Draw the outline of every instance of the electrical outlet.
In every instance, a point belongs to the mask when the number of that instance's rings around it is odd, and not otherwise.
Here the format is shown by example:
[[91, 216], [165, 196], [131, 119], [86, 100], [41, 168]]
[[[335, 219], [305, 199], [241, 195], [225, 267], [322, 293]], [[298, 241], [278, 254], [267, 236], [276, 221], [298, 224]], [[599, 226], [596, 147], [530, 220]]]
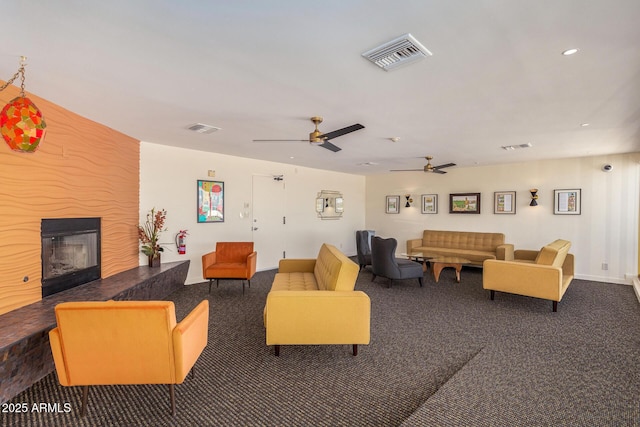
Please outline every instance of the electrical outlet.
[[601, 269], [606, 271], [607, 269], [608, 271], [608, 263], [602, 263]]

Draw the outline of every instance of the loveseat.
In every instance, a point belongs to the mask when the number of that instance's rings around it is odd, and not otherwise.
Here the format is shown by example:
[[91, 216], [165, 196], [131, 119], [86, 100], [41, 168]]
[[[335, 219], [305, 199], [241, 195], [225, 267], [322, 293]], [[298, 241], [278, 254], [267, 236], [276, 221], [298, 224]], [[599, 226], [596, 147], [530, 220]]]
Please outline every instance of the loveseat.
[[504, 234], [500, 233], [470, 232], [431, 230], [424, 230], [422, 238], [409, 240], [407, 242], [407, 253], [420, 252], [436, 255], [464, 258], [470, 260], [471, 265], [481, 266], [486, 259], [514, 260], [514, 246], [511, 244], [506, 244]]
[[530, 250], [516, 250], [514, 254], [515, 258], [513, 261], [486, 260], [483, 265], [483, 288], [489, 290], [491, 300], [495, 299], [495, 291], [504, 292], [549, 300], [553, 302], [552, 309], [556, 313], [558, 302], [562, 299], [574, 276], [574, 256], [568, 252], [572, 243], [568, 241], [559, 239], [543, 247], [540, 251]]
[[352, 344], [355, 357], [358, 344], [370, 344], [370, 299], [364, 292], [354, 290], [360, 267], [332, 245], [322, 244], [316, 259], [282, 259], [267, 297], [264, 312], [264, 323], [266, 330], [266, 345], [274, 345], [275, 356], [279, 356], [280, 345]]

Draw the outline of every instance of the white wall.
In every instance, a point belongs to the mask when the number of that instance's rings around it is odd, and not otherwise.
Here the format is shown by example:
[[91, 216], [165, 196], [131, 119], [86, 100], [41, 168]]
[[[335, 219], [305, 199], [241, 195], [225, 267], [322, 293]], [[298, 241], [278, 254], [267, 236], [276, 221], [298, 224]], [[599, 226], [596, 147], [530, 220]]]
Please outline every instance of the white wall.
[[[178, 148], [143, 142], [141, 146], [140, 185], [140, 222], [144, 220], [147, 212], [153, 207], [167, 209], [167, 231], [160, 236], [165, 250], [162, 255], [163, 262], [191, 259], [191, 263], [186, 283], [195, 283], [203, 281], [201, 271], [201, 255], [214, 250], [216, 241], [252, 241], [251, 212], [244, 219], [240, 216], [246, 202], [252, 207], [252, 175], [284, 175], [287, 223], [285, 237], [287, 258], [306, 257], [315, 257], [321, 244], [325, 242], [333, 244], [348, 255], [356, 255], [355, 230], [364, 228], [365, 208], [365, 177], [300, 167], [290, 165]], [[225, 221], [221, 223], [197, 223], [196, 212], [196, 183], [198, 179], [213, 179], [225, 182]], [[322, 190], [340, 190], [344, 196], [344, 214], [341, 220], [320, 220], [315, 212], [315, 197]], [[178, 255], [174, 242], [175, 234], [182, 229], [188, 229], [187, 255]], [[208, 177], [208, 170], [215, 170], [215, 178]], [[140, 264], [146, 264], [146, 259], [141, 255]], [[261, 267], [265, 269], [278, 267], [274, 265]]]
[[[576, 257], [576, 277], [590, 280], [628, 284], [638, 273], [638, 214], [640, 207], [640, 153], [631, 154], [542, 161], [494, 166], [482, 166], [467, 168], [450, 168], [445, 175], [410, 172], [393, 173], [366, 177], [366, 228], [376, 230], [376, 234], [398, 239], [398, 252], [404, 252], [407, 239], [420, 238], [422, 229], [499, 232], [505, 233], [507, 243], [513, 243], [516, 248], [536, 249], [558, 238], [572, 241], [572, 251]], [[553, 215], [553, 190], [579, 187], [582, 191], [582, 215]], [[448, 214], [449, 193], [481, 193], [481, 214]], [[493, 197], [495, 191], [517, 191], [517, 209], [515, 215], [494, 215]], [[420, 214], [420, 194], [435, 193], [439, 195], [438, 214]], [[385, 195], [401, 195], [400, 214], [385, 214]], [[539, 188], [538, 207], [529, 207], [531, 188]], [[410, 193], [414, 200], [414, 207], [404, 208], [404, 194]], [[614, 165], [613, 171], [607, 173], [600, 171], [604, 163]], [[602, 263], [608, 263], [608, 270], [602, 270]]]

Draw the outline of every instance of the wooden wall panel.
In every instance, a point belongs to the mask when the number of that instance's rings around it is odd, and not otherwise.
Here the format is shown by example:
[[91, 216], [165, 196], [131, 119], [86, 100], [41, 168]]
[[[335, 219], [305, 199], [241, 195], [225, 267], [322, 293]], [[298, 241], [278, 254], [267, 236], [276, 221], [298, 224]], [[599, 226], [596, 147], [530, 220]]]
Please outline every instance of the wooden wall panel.
[[[102, 277], [104, 278], [139, 265], [137, 230], [139, 219], [139, 174], [140, 146], [139, 141], [80, 116], [46, 100], [26, 94], [42, 112], [47, 124], [46, 135], [35, 153], [20, 153], [12, 151], [0, 137], [0, 314], [41, 299], [41, 260], [40, 221], [44, 218], [102, 217]], [[0, 108], [20, 93], [16, 87], [11, 86], [0, 93]]]

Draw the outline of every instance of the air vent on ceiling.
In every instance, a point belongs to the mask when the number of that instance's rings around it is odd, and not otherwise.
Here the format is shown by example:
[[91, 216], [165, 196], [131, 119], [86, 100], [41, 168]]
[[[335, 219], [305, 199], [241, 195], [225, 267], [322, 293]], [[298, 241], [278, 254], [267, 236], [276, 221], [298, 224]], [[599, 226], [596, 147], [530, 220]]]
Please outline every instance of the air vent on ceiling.
[[532, 147], [532, 144], [530, 143], [526, 143], [524, 144], [503, 146], [500, 147], [505, 150], [510, 151], [523, 148], [528, 148]]
[[190, 125], [186, 128], [188, 129], [195, 132], [205, 134], [209, 134], [217, 131], [221, 129], [221, 128], [213, 126], [200, 123], [195, 123], [197, 124]]
[[433, 54], [419, 42], [409, 33], [408, 33], [368, 51], [361, 55], [386, 71], [394, 69], [400, 66], [432, 55]]

